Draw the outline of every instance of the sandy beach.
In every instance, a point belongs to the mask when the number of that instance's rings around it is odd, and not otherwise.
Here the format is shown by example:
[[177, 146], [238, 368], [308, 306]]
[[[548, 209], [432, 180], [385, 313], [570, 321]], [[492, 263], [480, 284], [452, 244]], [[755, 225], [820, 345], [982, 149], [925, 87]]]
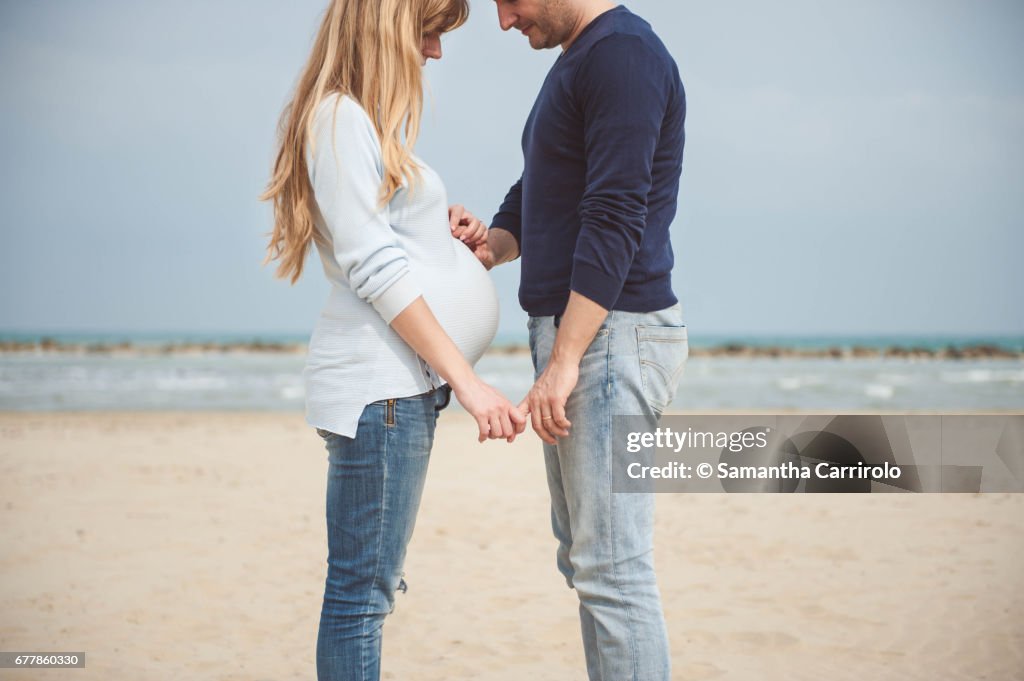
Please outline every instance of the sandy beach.
[[[85, 651], [85, 670], [0, 670], [0, 679], [250, 680], [313, 679], [315, 642], [326, 563], [323, 497], [327, 460], [321, 441], [297, 413], [0, 413], [0, 470], [2, 483], [0, 580], [0, 651]], [[656, 556], [673, 654], [674, 679], [1024, 679], [1024, 495], [658, 495]], [[385, 627], [384, 678], [399, 680], [585, 680], [574, 595], [556, 571], [539, 439], [531, 435], [513, 444], [477, 444], [467, 415], [446, 412], [441, 419], [423, 504], [406, 567], [408, 588]]]

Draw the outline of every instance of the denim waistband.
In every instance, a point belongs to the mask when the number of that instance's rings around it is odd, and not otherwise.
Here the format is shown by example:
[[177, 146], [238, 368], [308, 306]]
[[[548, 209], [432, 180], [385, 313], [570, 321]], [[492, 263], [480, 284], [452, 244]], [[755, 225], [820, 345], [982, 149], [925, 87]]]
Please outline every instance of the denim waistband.
[[[639, 321], [650, 319], [650, 315], [656, 315], [670, 313], [676, 310], [681, 311], [681, 304], [677, 303], [667, 308], [646, 312], [633, 312], [617, 310], [609, 310], [608, 317], [605, 321], [606, 324], [611, 321], [623, 321], [627, 322], [632, 319]], [[560, 325], [563, 314], [550, 316], [554, 325], [557, 329]], [[531, 317], [531, 319], [544, 319], [545, 317]]]
[[445, 408], [449, 405], [451, 397], [452, 389], [450, 385], [446, 384], [420, 394], [396, 399], [417, 399], [426, 398], [436, 394], [440, 391], [444, 392], [443, 403], [434, 408], [439, 411]]
[[[677, 303], [663, 310], [645, 313], [611, 310], [597, 331], [592, 343], [606, 343], [607, 351], [613, 355], [625, 355], [637, 352], [638, 336], [651, 332], [658, 327], [673, 327], [686, 329], [681, 305]], [[558, 326], [561, 320], [560, 316], [530, 317], [528, 324], [532, 349], [539, 343], [553, 343], [556, 336], [559, 331]], [[685, 337], [685, 330], [673, 331], [673, 337]]]

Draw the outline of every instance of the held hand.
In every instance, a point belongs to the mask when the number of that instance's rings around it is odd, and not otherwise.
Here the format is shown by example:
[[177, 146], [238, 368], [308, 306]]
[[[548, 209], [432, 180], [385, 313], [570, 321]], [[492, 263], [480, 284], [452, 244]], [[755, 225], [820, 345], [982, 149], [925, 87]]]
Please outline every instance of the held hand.
[[565, 406], [578, 380], [579, 372], [578, 364], [571, 362], [560, 362], [552, 360], [548, 364], [527, 395], [519, 406], [520, 410], [529, 413], [533, 428], [539, 437], [548, 444], [557, 444], [557, 438], [568, 436], [571, 424], [566, 417]]
[[457, 204], [449, 207], [449, 219], [452, 236], [472, 247], [481, 241], [486, 242], [487, 226], [462, 206]]
[[496, 264], [496, 258], [494, 253], [489, 244], [489, 240], [485, 238], [481, 241], [471, 246], [471, 250], [487, 271], [492, 269]]
[[476, 419], [479, 430], [478, 441], [482, 443], [487, 439], [504, 438], [511, 444], [518, 435], [525, 431], [527, 419], [514, 405], [496, 390], [474, 376], [474, 380], [465, 385], [452, 388], [460, 404]]

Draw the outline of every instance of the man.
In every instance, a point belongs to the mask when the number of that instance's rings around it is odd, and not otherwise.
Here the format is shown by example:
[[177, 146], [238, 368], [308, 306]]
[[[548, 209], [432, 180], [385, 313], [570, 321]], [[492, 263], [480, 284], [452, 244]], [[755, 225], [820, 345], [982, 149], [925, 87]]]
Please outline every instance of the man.
[[523, 134], [524, 170], [493, 221], [486, 241], [475, 252], [487, 268], [522, 257], [520, 304], [530, 314], [530, 341], [537, 380], [521, 406], [528, 409], [534, 430], [543, 439], [559, 568], [578, 595], [588, 675], [592, 681], [659, 681], [670, 678], [669, 648], [653, 564], [653, 495], [612, 493], [612, 420], [615, 415], [643, 415], [652, 430], [674, 394], [689, 350], [681, 310], [671, 286], [672, 252], [668, 227], [675, 216], [684, 141], [685, 95], [674, 60], [644, 20], [604, 0], [495, 0], [502, 30], [521, 30], [535, 50], [561, 46], [563, 52], [548, 73]]

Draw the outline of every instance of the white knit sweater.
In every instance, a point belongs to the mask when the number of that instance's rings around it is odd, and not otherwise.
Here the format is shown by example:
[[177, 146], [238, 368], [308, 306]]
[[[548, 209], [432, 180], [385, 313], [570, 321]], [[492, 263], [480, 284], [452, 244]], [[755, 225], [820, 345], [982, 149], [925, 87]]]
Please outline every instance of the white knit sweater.
[[386, 206], [378, 208], [378, 195], [384, 172], [380, 142], [370, 118], [357, 102], [346, 96], [330, 95], [319, 106], [316, 117], [313, 152], [309, 155], [309, 173], [318, 209], [316, 225], [329, 247], [317, 247], [331, 291], [310, 340], [305, 372], [307, 423], [352, 438], [364, 407], [371, 402], [420, 394], [444, 384], [388, 324], [421, 294], [468, 361], [474, 365], [494, 338], [499, 313], [496, 293], [487, 272], [465, 245], [450, 235], [446, 190], [439, 176], [417, 158], [423, 180], [411, 191], [403, 186]]

